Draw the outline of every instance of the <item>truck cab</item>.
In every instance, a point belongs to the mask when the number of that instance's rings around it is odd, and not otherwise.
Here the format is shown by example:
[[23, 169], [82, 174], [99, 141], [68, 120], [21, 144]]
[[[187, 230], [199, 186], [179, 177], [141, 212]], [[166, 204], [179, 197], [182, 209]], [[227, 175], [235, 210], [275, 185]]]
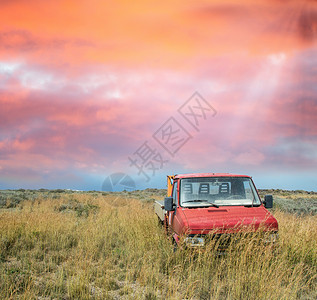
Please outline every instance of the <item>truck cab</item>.
[[180, 242], [181, 236], [185, 239], [187, 246], [194, 247], [204, 246], [206, 237], [211, 235], [217, 236], [234, 234], [240, 232], [255, 232], [259, 230], [270, 232], [272, 240], [276, 239], [278, 229], [278, 225], [277, 221], [274, 217], [267, 209], [273, 207], [273, 199], [271, 195], [266, 195], [262, 202], [251, 177], [246, 175], [240, 175], [224, 173], [195, 173], [193, 174], [184, 174], [172, 176], [167, 176], [168, 186], [168, 194], [164, 201], [156, 201], [155, 206], [155, 211], [160, 220], [165, 226], [169, 234], [171, 234], [176, 244]]

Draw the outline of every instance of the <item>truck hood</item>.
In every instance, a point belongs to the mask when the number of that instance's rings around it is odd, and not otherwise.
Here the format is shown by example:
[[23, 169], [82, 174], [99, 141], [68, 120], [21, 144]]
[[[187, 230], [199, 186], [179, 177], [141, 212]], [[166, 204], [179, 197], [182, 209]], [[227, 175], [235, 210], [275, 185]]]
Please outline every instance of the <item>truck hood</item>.
[[260, 226], [264, 230], [271, 230], [278, 231], [278, 225], [277, 221], [268, 210], [262, 205], [259, 207], [229, 206], [222, 206], [218, 208], [211, 207], [207, 208], [181, 208], [185, 219], [185, 225], [187, 222], [187, 231], [194, 234], [208, 233], [210, 231], [214, 231], [218, 233], [244, 231], [256, 231]]

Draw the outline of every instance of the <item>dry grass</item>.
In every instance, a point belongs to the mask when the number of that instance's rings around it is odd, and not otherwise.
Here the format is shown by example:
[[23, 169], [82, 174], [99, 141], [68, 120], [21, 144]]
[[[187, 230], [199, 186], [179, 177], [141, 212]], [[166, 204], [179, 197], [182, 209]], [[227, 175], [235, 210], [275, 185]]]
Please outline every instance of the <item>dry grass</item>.
[[278, 211], [274, 212], [280, 224], [280, 240], [276, 249], [265, 247], [255, 238], [240, 238], [233, 247], [229, 247], [227, 254], [219, 257], [210, 244], [204, 252], [182, 251], [173, 252], [173, 247], [158, 224], [150, 203], [143, 202], [137, 199], [119, 198], [115, 195], [107, 195], [82, 193], [75, 195], [62, 194], [60, 199], [40, 199], [21, 202], [15, 209], [4, 209], [0, 211], [0, 298], [11, 299], [173, 299], [317, 299], [317, 244], [317, 216], [297, 216]]

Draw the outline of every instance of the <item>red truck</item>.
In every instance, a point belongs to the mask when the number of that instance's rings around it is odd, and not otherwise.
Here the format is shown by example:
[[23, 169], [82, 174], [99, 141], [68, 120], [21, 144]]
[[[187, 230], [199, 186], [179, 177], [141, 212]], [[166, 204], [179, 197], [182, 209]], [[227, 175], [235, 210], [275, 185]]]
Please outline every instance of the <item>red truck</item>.
[[274, 217], [266, 208], [273, 208], [273, 199], [272, 195], [265, 195], [263, 203], [261, 200], [251, 177], [246, 175], [237, 175], [226, 173], [196, 173], [192, 174], [184, 174], [171, 176], [167, 176], [168, 187], [167, 192], [167, 197], [162, 201], [156, 201], [154, 205], [154, 210], [160, 221], [165, 227], [167, 232], [171, 234], [176, 246], [182, 239], [187, 247], [200, 247], [204, 246], [208, 238], [217, 238], [243, 232], [255, 232], [260, 229], [269, 234], [268, 240], [273, 242], [277, 239], [278, 231], [278, 222]]

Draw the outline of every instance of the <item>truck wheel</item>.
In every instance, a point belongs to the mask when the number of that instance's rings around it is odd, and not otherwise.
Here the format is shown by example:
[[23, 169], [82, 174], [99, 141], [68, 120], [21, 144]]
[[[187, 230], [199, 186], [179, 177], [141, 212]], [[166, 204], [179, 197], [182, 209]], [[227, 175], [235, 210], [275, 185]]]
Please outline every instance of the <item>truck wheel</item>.
[[178, 245], [174, 239], [173, 240], [173, 253], [176, 253], [178, 249]]
[[163, 221], [161, 221], [161, 220], [158, 216], [157, 218], [157, 223], [161, 228], [163, 225]]

